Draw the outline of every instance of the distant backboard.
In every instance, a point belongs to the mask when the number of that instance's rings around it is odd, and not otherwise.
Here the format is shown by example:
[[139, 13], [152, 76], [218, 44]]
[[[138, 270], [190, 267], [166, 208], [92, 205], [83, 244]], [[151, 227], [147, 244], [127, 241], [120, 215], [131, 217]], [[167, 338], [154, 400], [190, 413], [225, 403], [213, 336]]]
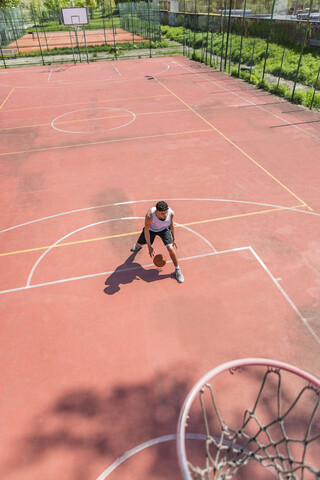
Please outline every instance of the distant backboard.
[[62, 8], [63, 23], [66, 25], [81, 25], [88, 24], [88, 21], [87, 12], [86, 8], [80, 7], [82, 8]]

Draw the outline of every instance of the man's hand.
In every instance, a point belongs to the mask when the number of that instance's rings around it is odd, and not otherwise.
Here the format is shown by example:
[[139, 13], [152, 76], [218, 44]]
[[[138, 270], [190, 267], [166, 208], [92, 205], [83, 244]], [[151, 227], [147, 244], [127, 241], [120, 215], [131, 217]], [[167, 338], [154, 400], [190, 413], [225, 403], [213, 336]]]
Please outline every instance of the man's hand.
[[177, 249], [178, 248], [176, 243], [177, 242], [173, 241], [173, 247]]
[[149, 253], [149, 254], [152, 259], [155, 255], [155, 251], [154, 248], [150, 245], [149, 247], [148, 245]]

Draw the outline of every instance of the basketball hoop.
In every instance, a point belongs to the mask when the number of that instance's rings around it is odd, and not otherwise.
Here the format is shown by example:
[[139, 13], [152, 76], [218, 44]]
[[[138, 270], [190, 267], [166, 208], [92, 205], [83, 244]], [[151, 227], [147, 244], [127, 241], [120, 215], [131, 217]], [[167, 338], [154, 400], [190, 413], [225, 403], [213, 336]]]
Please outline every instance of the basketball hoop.
[[[232, 478], [258, 479], [303, 480], [320, 479], [320, 380], [298, 368], [285, 363], [266, 359], [249, 358], [226, 363], [210, 371], [192, 388], [185, 401], [179, 417], [177, 436], [177, 445], [179, 461], [184, 480], [228, 480]], [[188, 429], [204, 440], [191, 441]]]
[[68, 25], [72, 26], [76, 24], [78, 24], [83, 25], [88, 24], [87, 9], [84, 7], [74, 7], [70, 8], [61, 8], [63, 20], [64, 25]]
[[71, 25], [75, 31], [79, 31], [80, 30], [80, 26], [79, 22], [75, 22], [71, 24]]

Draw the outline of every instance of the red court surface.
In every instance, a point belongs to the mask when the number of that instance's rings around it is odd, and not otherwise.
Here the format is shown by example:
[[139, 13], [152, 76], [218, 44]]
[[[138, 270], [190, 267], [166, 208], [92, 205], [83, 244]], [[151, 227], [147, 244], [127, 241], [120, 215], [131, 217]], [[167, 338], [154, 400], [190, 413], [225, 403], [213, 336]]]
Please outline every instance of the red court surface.
[[9, 49], [18, 48], [20, 52], [29, 52], [43, 50], [51, 50], [55, 48], [68, 48], [75, 47], [79, 44], [80, 46], [103, 45], [105, 44], [112, 45], [120, 43], [133, 42], [141, 42], [146, 40], [141, 37], [119, 28], [113, 30], [109, 28], [107, 29], [85, 30], [85, 35], [81, 28], [76, 32], [71, 27], [70, 31], [54, 32], [34, 32], [24, 35], [20, 38], [6, 46], [4, 50]]
[[[266, 357], [288, 362], [320, 377], [320, 204], [319, 187], [320, 129], [319, 116], [212, 69], [181, 57], [47, 67], [0, 70], [1, 151], [0, 155], [1, 197], [0, 278], [1, 337], [1, 478], [8, 480], [82, 480], [179, 479], [174, 439], [179, 410], [189, 389], [204, 373], [223, 362], [244, 357]], [[160, 271], [153, 266], [146, 250], [130, 256], [130, 249], [142, 228], [145, 212], [160, 199], [166, 200], [175, 212], [177, 249], [185, 282], [178, 285], [170, 262]], [[165, 254], [165, 248], [156, 239], [155, 250]]]

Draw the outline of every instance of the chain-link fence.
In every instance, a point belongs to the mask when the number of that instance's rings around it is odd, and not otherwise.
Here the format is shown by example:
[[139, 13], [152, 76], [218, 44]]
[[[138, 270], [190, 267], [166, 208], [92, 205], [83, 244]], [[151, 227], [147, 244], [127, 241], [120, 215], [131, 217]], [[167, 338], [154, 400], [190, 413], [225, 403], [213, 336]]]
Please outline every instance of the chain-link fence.
[[267, 0], [259, 2], [255, 0], [161, 0], [120, 3], [117, 8], [113, 8], [110, 1], [94, 9], [87, 9], [88, 25], [64, 26], [61, 10], [37, 10], [33, 8], [22, 12], [18, 9], [0, 10], [1, 55], [0, 67], [93, 61], [123, 58], [133, 58], [183, 54], [231, 74], [288, 99], [307, 106], [320, 108], [320, 4], [314, 4], [315, 0], [309, 0], [302, 3], [298, 0]]
[[320, 5], [313, 6], [313, 0], [301, 6], [299, 2], [285, 2], [281, 0], [269, 0], [260, 4], [244, 0], [205, 1], [201, 0], [181, 0], [175, 4], [175, 12], [168, 13], [162, 33], [182, 43], [184, 54], [195, 60], [205, 63], [254, 84], [263, 89], [279, 95], [294, 102], [303, 104], [311, 108], [315, 106], [320, 109]]
[[27, 65], [48, 64], [72, 62], [81, 62], [134, 57], [149, 57], [160, 54], [160, 49], [170, 49], [169, 41], [161, 38], [161, 13], [158, 0], [147, 2], [134, 2], [119, 4], [119, 8], [112, 7], [110, 2], [95, 8], [87, 8], [88, 23], [83, 25], [64, 25], [61, 9], [55, 10], [42, 10], [32, 7], [22, 12], [18, 9], [3, 10], [0, 20], [1, 30], [0, 57], [2, 61], [0, 66], [5, 67]]
[[25, 34], [24, 18], [23, 18], [21, 10], [18, 8], [2, 9], [1, 7], [0, 12], [0, 39], [1, 45], [6, 45], [13, 41], [20, 38], [21, 36]]
[[144, 38], [155, 41], [161, 41], [161, 20], [159, 2], [155, 1], [151, 2], [140, 1], [142, 2], [119, 3], [120, 27], [127, 31], [131, 32], [134, 35], [138, 35]]

